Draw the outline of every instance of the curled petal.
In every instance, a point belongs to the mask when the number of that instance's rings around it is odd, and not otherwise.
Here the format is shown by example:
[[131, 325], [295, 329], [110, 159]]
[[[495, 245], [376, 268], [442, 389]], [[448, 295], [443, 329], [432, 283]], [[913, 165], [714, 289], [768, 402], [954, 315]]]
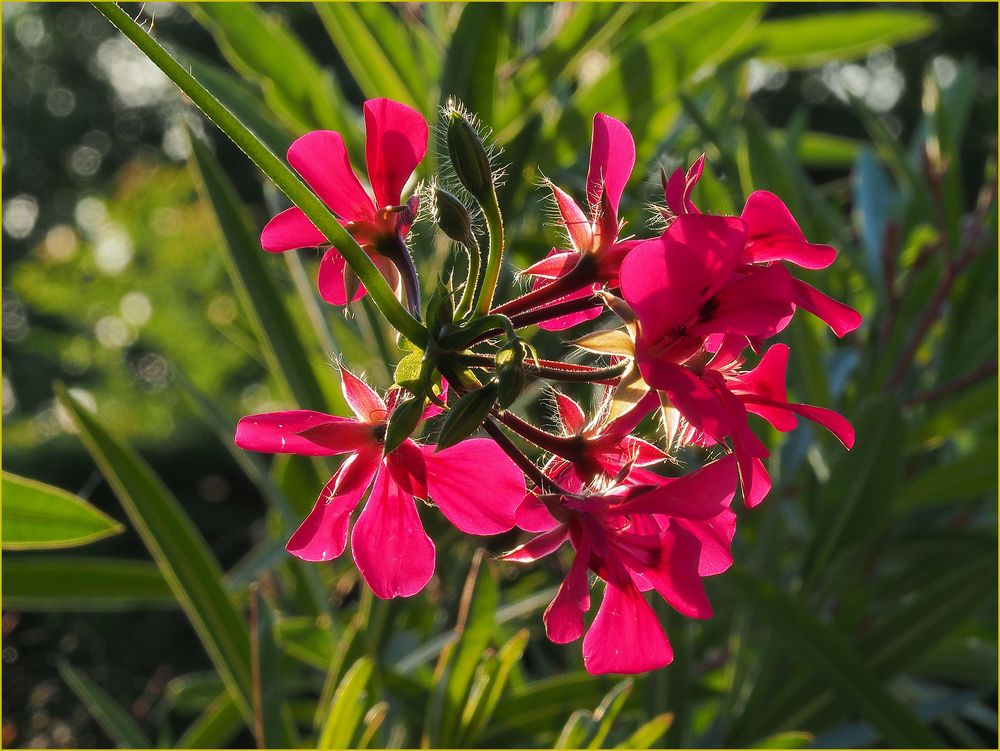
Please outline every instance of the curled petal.
[[584, 632], [584, 615], [590, 608], [588, 573], [589, 548], [582, 542], [576, 552], [569, 573], [562, 583], [555, 597], [543, 614], [543, 620], [548, 638], [555, 643], [567, 643], [578, 639]]
[[339, 218], [348, 221], [370, 218], [374, 212], [372, 201], [362, 186], [352, 168], [347, 150], [341, 135], [335, 131], [317, 130], [305, 134], [292, 143], [287, 154], [289, 162], [323, 201], [328, 205]]
[[716, 517], [708, 520], [671, 519], [670, 525], [683, 528], [700, 540], [701, 549], [698, 567], [698, 575], [704, 577], [720, 574], [727, 570], [734, 563], [730, 547], [736, 531], [736, 514], [729, 508]]
[[593, 132], [589, 167], [587, 179], [587, 196], [592, 209], [597, 209], [602, 185], [614, 213], [617, 214], [621, 196], [630, 177], [635, 163], [636, 153], [633, 137], [625, 124], [603, 113], [596, 113], [593, 120]]
[[433, 576], [435, 560], [435, 546], [424, 530], [419, 518], [413, 497], [395, 483], [388, 472], [380, 470], [368, 500], [356, 523], [351, 540], [353, 557], [360, 572], [376, 596], [385, 599], [410, 596], [420, 591]]
[[507, 531], [513, 528], [515, 521], [515, 511], [525, 497], [525, 483], [523, 474], [506, 454], [491, 439], [473, 438], [435, 453], [434, 447], [422, 447], [424, 459], [427, 465], [427, 485], [429, 496], [453, 525], [468, 534], [491, 535]]
[[291, 207], [274, 216], [263, 229], [260, 240], [262, 248], [266, 251], [275, 253], [302, 248], [313, 247], [327, 243], [327, 239], [297, 207]]
[[533, 538], [527, 542], [500, 556], [502, 560], [521, 563], [532, 563], [556, 551], [569, 537], [569, 531], [563, 524], [551, 530], [543, 533]]
[[680, 166], [674, 171], [664, 187], [666, 205], [672, 215], [679, 216], [686, 214], [697, 214], [701, 213], [693, 203], [691, 199], [691, 193], [702, 175], [706, 155], [702, 154], [691, 166], [686, 174]]
[[366, 101], [364, 105], [366, 132], [366, 160], [369, 177], [379, 209], [400, 204], [402, 190], [410, 176], [426, 154], [428, 135], [427, 123], [417, 111], [403, 104], [383, 98]]
[[672, 648], [654, 612], [636, 586], [630, 580], [618, 582], [609, 580], [597, 615], [583, 642], [584, 665], [588, 672], [595, 675], [608, 673], [635, 674], [663, 667], [673, 660]]
[[831, 298], [801, 280], [795, 279], [792, 284], [793, 298], [795, 305], [808, 311], [825, 322], [838, 337], [842, 337], [858, 328], [862, 322], [862, 318], [859, 313], [845, 304]]
[[268, 453], [288, 453], [309, 456], [328, 456], [362, 449], [372, 444], [372, 435], [369, 427], [352, 419], [334, 416], [308, 410], [293, 410], [242, 417], [238, 424], [235, 439], [236, 445], [246, 450]]
[[370, 485], [379, 464], [378, 450], [358, 453], [348, 458], [322, 491], [313, 509], [289, 540], [286, 546], [288, 552], [303, 560], [315, 562], [332, 560], [342, 554], [346, 546], [349, 528], [350, 515]]
[[741, 215], [748, 228], [747, 242], [742, 259], [746, 263], [761, 263], [773, 261], [786, 261], [807, 269], [822, 269], [831, 265], [836, 257], [836, 250], [827, 245], [809, 243], [785, 204], [775, 195], [766, 191], [756, 191], [749, 196]]
[[802, 404], [788, 403], [787, 408], [805, 418], [822, 426], [828, 430], [848, 449], [852, 449], [855, 441], [855, 432], [850, 422], [837, 412], [825, 408]]
[[[745, 394], [766, 399], [779, 405], [787, 403], [786, 371], [789, 352], [788, 345], [777, 344], [768, 349], [754, 369], [741, 375], [729, 384], [730, 389], [738, 395]], [[748, 411], [763, 417], [777, 429], [786, 432], [794, 429], [798, 425], [794, 414], [782, 407], [771, 407], [765, 404], [745, 403]]]

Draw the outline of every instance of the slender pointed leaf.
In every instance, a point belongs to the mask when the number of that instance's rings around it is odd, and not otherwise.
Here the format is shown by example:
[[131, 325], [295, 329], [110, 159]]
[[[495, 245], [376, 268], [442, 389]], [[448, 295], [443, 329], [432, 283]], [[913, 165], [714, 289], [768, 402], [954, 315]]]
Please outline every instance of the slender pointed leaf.
[[2, 478], [2, 546], [4, 550], [34, 550], [63, 548], [83, 545], [123, 532], [124, 526], [77, 496], [55, 487], [27, 478], [4, 472]]

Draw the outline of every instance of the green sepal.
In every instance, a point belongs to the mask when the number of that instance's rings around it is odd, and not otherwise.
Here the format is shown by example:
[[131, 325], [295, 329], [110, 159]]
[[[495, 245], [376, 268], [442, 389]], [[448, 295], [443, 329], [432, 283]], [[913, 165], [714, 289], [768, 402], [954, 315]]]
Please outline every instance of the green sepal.
[[387, 455], [397, 448], [415, 431], [419, 424], [424, 410], [425, 398], [421, 396], [408, 399], [398, 404], [392, 413], [388, 421], [383, 448], [383, 453]]
[[451, 408], [447, 414], [438, 439], [436, 450], [441, 450], [457, 444], [477, 430], [486, 418], [497, 399], [498, 387], [495, 382], [489, 382], [481, 388], [469, 392], [461, 397]]

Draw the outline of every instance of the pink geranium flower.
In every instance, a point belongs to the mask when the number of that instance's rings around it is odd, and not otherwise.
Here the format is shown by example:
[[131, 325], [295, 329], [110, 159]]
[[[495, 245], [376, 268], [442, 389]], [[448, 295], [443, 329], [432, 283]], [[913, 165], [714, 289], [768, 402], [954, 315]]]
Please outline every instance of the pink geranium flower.
[[[787, 206], [774, 194], [766, 191], [755, 191], [748, 198], [740, 217], [747, 227], [747, 240], [739, 261], [743, 272], [758, 266], [786, 262], [811, 271], [829, 267], [836, 259], [836, 250], [830, 246], [808, 242]], [[860, 313], [820, 292], [810, 285], [794, 277], [791, 284], [792, 302], [821, 319], [840, 337], [859, 327], [862, 321]], [[701, 155], [685, 174], [679, 167], [664, 185], [667, 210], [664, 215], [669, 221], [680, 216], [702, 214], [690, 198], [693, 189], [702, 176], [705, 155]]]
[[[343, 138], [339, 132], [322, 130], [307, 133], [292, 143], [287, 154], [289, 162], [369, 255], [393, 288], [398, 288], [402, 274], [408, 296], [414, 296], [410, 259], [404, 243], [415, 215], [417, 200], [415, 196], [401, 206], [402, 189], [427, 152], [428, 128], [420, 114], [411, 108], [389, 99], [375, 99], [364, 102], [366, 134], [366, 164], [373, 195], [369, 195], [353, 170]], [[324, 245], [329, 242], [297, 207], [292, 207], [272, 218], [261, 234], [261, 245], [268, 252], [282, 252], [299, 248]], [[365, 291], [351, 274], [345, 279], [345, 260], [335, 248], [330, 247], [323, 256], [320, 264], [318, 284], [320, 293], [328, 303], [341, 305], [364, 296]]]
[[350, 536], [352, 553], [358, 569], [375, 594], [382, 598], [411, 595], [421, 590], [434, 573], [435, 546], [422, 527], [415, 499], [430, 499], [456, 528], [473, 535], [495, 535], [513, 528], [515, 510], [525, 495], [524, 476], [509, 458], [489, 439], [469, 439], [439, 452], [408, 439], [389, 454], [382, 453], [386, 425], [400, 391], [390, 391], [387, 401], [347, 370], [342, 370], [343, 391], [356, 420], [302, 409], [242, 417], [236, 431], [236, 444], [246, 450], [314, 456], [349, 455], [322, 491], [311, 513], [288, 541], [287, 551], [307, 561], [327, 561], [342, 555], [348, 540], [351, 514], [368, 492], [368, 498]]
[[[747, 271], [738, 268], [747, 243], [743, 223], [740, 219], [688, 214], [679, 216], [659, 240], [644, 243], [633, 251], [622, 266], [621, 291], [639, 321], [635, 347], [636, 364], [646, 384], [662, 393], [690, 426], [687, 440], [706, 446], [730, 440], [738, 461], [745, 502], [751, 507], [761, 502], [771, 487], [763, 461], [769, 451], [749, 428], [749, 412], [757, 412], [778, 426], [794, 426], [796, 413], [823, 424], [849, 447], [854, 438], [848, 422], [829, 410], [786, 402], [783, 365], [779, 385], [772, 365], [788, 348], [773, 349], [774, 356], [764, 359], [762, 371], [740, 372], [746, 341], [775, 334], [785, 326], [794, 309], [789, 297], [790, 277], [781, 265], [770, 265]], [[714, 357], [705, 343], [714, 343]]]
[[[563, 224], [566, 228], [571, 247], [567, 250], [553, 249], [546, 258], [525, 270], [523, 274], [536, 278], [532, 291], [539, 291], [557, 282], [557, 289], [562, 293], [558, 300], [567, 300], [587, 296], [602, 285], [617, 286], [618, 271], [624, 257], [637, 242], [618, 240], [620, 225], [618, 214], [620, 200], [635, 163], [634, 141], [627, 127], [619, 121], [599, 112], [594, 116], [592, 144], [586, 186], [586, 210], [558, 186], [549, 182]], [[596, 307], [541, 322], [539, 327], [549, 330], [561, 330], [598, 316], [602, 307]], [[497, 312], [505, 312], [505, 306], [500, 306]]]
[[[547, 635], [554, 643], [570, 643], [584, 634], [583, 651], [585, 668], [592, 674], [642, 672], [669, 665], [673, 657], [671, 646], [643, 592], [653, 589], [679, 612], [689, 617], [708, 618], [712, 612], [701, 577], [721, 573], [731, 562], [727, 552], [734, 528], [734, 517], [729, 509], [737, 485], [733, 458], [725, 457], [681, 478], [667, 479], [645, 471], [605, 490], [586, 489], [541, 497], [554, 515], [549, 529], [503, 557], [514, 562], [533, 562], [556, 551], [568, 539], [576, 552], [568, 574], [543, 617]], [[589, 631], [585, 629], [584, 616], [590, 609], [588, 570], [606, 583], [604, 596]], [[721, 558], [717, 546], [725, 548]]]

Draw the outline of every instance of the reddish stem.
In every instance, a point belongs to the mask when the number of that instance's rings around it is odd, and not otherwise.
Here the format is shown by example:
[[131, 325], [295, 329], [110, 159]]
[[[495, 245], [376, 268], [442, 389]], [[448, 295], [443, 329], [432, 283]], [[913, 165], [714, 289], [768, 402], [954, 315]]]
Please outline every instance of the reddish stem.
[[596, 267], [586, 256], [581, 256], [572, 269], [562, 276], [545, 285], [494, 308], [491, 312], [503, 314], [509, 317], [527, 312], [554, 300], [577, 291], [597, 281], [594, 271]]

